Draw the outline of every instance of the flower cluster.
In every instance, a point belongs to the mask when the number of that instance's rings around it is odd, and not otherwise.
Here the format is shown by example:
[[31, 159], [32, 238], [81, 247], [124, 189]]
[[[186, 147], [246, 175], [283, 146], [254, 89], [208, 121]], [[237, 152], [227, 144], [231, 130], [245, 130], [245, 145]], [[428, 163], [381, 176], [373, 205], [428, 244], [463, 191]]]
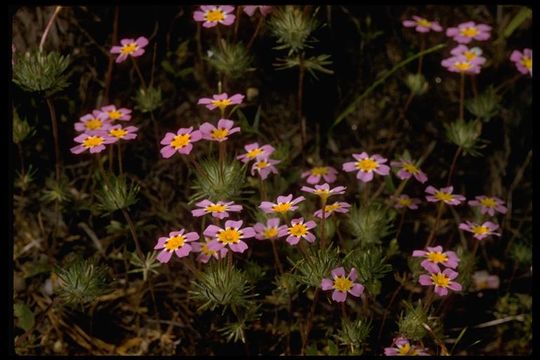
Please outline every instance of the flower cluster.
[[482, 50], [478, 47], [469, 48], [462, 44], [467, 44], [474, 40], [481, 41], [490, 39], [491, 26], [484, 24], [477, 24], [473, 22], [466, 22], [455, 27], [447, 28], [446, 35], [453, 38], [459, 45], [451, 50], [451, 57], [445, 59], [441, 62], [442, 66], [446, 67], [448, 71], [466, 74], [476, 74], [480, 73], [481, 67], [487, 60], [482, 56]]
[[[425, 250], [414, 250], [412, 256], [415, 257], [423, 257], [426, 259], [421, 262], [421, 266], [428, 271], [428, 274], [419, 275], [419, 284], [426, 286], [435, 286], [434, 292], [440, 296], [446, 296], [448, 293], [448, 289], [455, 291], [462, 291], [462, 286], [453, 280], [458, 276], [458, 273], [452, 269], [456, 269], [460, 260], [453, 251], [446, 251], [445, 253], [440, 245], [435, 247], [429, 247]], [[441, 271], [440, 265], [447, 267]]]
[[238, 156], [237, 159], [245, 163], [247, 163], [252, 160], [255, 160], [251, 168], [251, 173], [252, 177], [257, 171], [262, 180], [265, 180], [271, 172], [272, 173], [277, 174], [278, 172], [275, 165], [281, 162], [274, 159], [270, 159], [270, 155], [275, 151], [274, 147], [268, 144], [261, 146], [256, 142], [249, 144], [245, 145], [244, 149], [246, 150], [246, 153]]
[[[507, 209], [504, 205], [504, 201], [497, 197], [481, 195], [475, 197], [475, 200], [471, 200], [467, 203], [472, 207], [479, 207], [481, 215], [495, 216], [497, 212], [503, 214], [507, 213]], [[479, 223], [470, 221], [466, 221], [459, 224], [459, 229], [472, 233], [474, 238], [478, 240], [482, 240], [491, 235], [500, 236], [502, 235], [499, 233], [495, 232], [499, 227], [499, 225], [491, 221], [484, 221], [483, 223]]]

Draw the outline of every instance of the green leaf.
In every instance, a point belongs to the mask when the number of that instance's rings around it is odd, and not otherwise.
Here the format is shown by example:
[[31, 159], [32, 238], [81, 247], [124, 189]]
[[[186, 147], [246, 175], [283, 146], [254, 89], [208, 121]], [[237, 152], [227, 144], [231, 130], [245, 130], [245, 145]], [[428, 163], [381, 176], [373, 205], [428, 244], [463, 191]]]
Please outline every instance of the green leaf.
[[507, 38], [511, 36], [511, 35], [523, 22], [532, 17], [532, 11], [529, 7], [524, 7], [520, 9], [520, 10], [514, 17], [506, 27], [503, 33], [504, 38]]
[[35, 323], [35, 317], [33, 313], [29, 307], [25, 303], [18, 303], [14, 304], [14, 314], [17, 319], [16, 326], [17, 326], [25, 331], [29, 331], [33, 327]]

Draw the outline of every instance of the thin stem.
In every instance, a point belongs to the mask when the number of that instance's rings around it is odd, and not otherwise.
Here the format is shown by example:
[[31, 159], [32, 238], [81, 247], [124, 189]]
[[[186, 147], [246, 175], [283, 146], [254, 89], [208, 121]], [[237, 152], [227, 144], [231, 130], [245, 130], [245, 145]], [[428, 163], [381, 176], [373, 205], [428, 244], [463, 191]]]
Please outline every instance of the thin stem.
[[21, 177], [25, 178], [25, 166], [23, 153], [23, 149], [21, 144], [20, 141], [17, 145], [19, 155], [21, 163]]
[[153, 126], [156, 145], [157, 151], [159, 155], [161, 149], [160, 146], [160, 130], [158, 122], [157, 122], [153, 113], [153, 111], [150, 111], [150, 115]]
[[226, 146], [226, 142], [223, 141], [219, 143], [219, 156], [220, 172], [222, 177], [224, 177], [224, 166], [225, 158]]
[[398, 241], [399, 237], [400, 234], [404, 223], [405, 211], [405, 209], [401, 214], [399, 223], [395, 238], [396, 238], [396, 241]]
[[253, 44], [255, 39], [257, 36], [264, 21], [264, 17], [261, 15], [259, 19], [258, 23], [254, 32], [247, 46], [247, 50], [249, 50]]
[[[114, 62], [114, 54], [109, 54], [109, 59], [107, 71], [105, 79], [105, 83], [102, 101], [102, 105], [107, 104], [109, 99], [109, 91], [112, 79], [112, 73]], [[113, 24], [112, 41], [113, 45], [117, 43], [118, 35], [119, 7], [117, 4], [115, 7], [115, 11]]]
[[447, 186], [450, 186], [451, 181], [454, 173], [457, 161], [458, 158], [461, 153], [462, 149], [461, 147], [458, 147], [454, 155], [449, 172], [447, 182]]
[[275, 261], [278, 271], [280, 275], [284, 273], [283, 269], [279, 256], [275, 242], [275, 240], [274, 239], [270, 239], [274, 256]]
[[422, 70], [423, 60], [423, 53], [425, 49], [426, 40], [424, 35], [422, 34], [420, 34], [421, 40], [420, 56], [419, 56], [417, 72], [419, 74], [421, 74]]
[[108, 161], [109, 165], [108, 171], [112, 173], [113, 171], [113, 164], [114, 150], [114, 146], [110, 146], [112, 147], [109, 147], [109, 156]]
[[478, 95], [477, 85], [476, 76], [472, 75], [474, 76], [471, 76], [471, 86], [473, 93], [474, 97], [477, 97]]
[[433, 288], [432, 290], [431, 287], [428, 291], [430, 292], [427, 294], [426, 293], [427, 300], [425, 302], [424, 306], [424, 310], [427, 310], [431, 304], [433, 300], [434, 294]]
[[55, 155], [56, 159], [55, 168], [56, 181], [58, 182], [60, 180], [61, 170], [61, 166], [60, 151], [59, 142], [58, 127], [55, 110], [52, 101], [47, 96], [46, 100], [49, 110], [51, 118], [52, 127], [54, 140]]
[[459, 114], [459, 119], [463, 120], [464, 118], [464, 102], [465, 82], [465, 77], [464, 73], [461, 73], [460, 82], [460, 95]]
[[[305, 120], [303, 117], [302, 107], [303, 103], [303, 86], [305, 69], [304, 64], [304, 54], [302, 53], [299, 57], [299, 74], [298, 78], [297, 109], [297, 116], [300, 122], [301, 128], [301, 141], [302, 148], [303, 150], [306, 142], [305, 125]], [[304, 151], [302, 151], [302, 157], [304, 162], [305, 158]]]
[[264, 181], [263, 182], [262, 177], [259, 176], [260, 194], [260, 200], [262, 201], [266, 200], [267, 196], [266, 191], [266, 185]]
[[199, 22], [198, 21], [197, 26], [196, 39], [197, 61], [199, 69], [200, 69], [202, 78], [205, 79], [205, 74], [203, 56], [202, 52], [201, 31], [201, 26]]
[[436, 220], [434, 225], [431, 231], [424, 247], [426, 247], [430, 245], [434, 237], [444, 208], [444, 203], [441, 201], [439, 204], [437, 211]]
[[39, 46], [39, 50], [40, 54], [43, 50], [43, 47], [46, 39], [54, 21], [58, 14], [62, 8], [62, 6], [57, 6], [47, 25], [41, 38], [41, 40]]
[[313, 319], [314, 314], [318, 300], [320, 291], [320, 288], [317, 288], [315, 292], [313, 301], [307, 322], [301, 350], [301, 355], [305, 355], [305, 349], [308, 343], [309, 338], [309, 334], [311, 330]]
[[153, 56], [151, 73], [150, 82], [150, 86], [151, 88], [153, 84], [155, 67], [156, 60], [157, 42], [156, 43], [155, 41], [154, 46]]
[[402, 282], [400, 285], [394, 292], [387, 307], [385, 308], [383, 318], [379, 329], [378, 336], [378, 342], [380, 342], [380, 341], [384, 327], [387, 317], [390, 311], [389, 310], [391, 307], [400, 290], [401, 290], [403, 286]]
[[118, 155], [119, 171], [120, 175], [123, 175], [123, 166], [122, 153], [121, 144], [118, 144], [118, 148], [117, 146], [118, 151]]
[[241, 7], [239, 6], [237, 6], [236, 13], [236, 19], [234, 28], [233, 41], [235, 43], [236, 43], [238, 31], [238, 29], [240, 21], [240, 15]]
[[326, 236], [325, 231], [326, 211], [326, 206], [327, 198], [325, 197], [321, 197], [322, 212], [321, 225], [321, 231], [320, 229], [321, 237], [321, 247], [323, 250], [326, 246]]
[[475, 256], [478, 250], [481, 240], [475, 239], [473, 237], [474, 241], [473, 248], [471, 252], [472, 253], [472, 257], [476, 257]]
[[136, 72], [139, 78], [144, 89], [147, 89], [146, 83], [138, 65], [134, 58], [130, 56], [131, 59], [134, 66]]

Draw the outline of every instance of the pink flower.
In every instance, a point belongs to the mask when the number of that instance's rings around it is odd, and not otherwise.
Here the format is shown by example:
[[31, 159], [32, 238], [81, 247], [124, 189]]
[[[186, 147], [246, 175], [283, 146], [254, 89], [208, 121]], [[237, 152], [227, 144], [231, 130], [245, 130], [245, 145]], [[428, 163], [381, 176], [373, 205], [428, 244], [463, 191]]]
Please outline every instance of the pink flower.
[[305, 223], [303, 217], [291, 220], [291, 227], [282, 227], [277, 235], [280, 237], [288, 235], [286, 241], [291, 245], [296, 245], [303, 238], [307, 241], [311, 243], [315, 241], [316, 237], [308, 230], [310, 230], [316, 227], [316, 223], [313, 221], [309, 221]]
[[414, 345], [411, 345], [408, 339], [400, 336], [393, 340], [393, 347], [389, 347], [385, 348], [384, 353], [387, 356], [429, 356], [430, 354], [424, 349]]
[[478, 59], [469, 61], [465, 56], [461, 55], [462, 56], [453, 56], [449, 58], [442, 60], [441, 65], [447, 68], [448, 71], [453, 72], [468, 74], [479, 74], [481, 69], [480, 63]]
[[388, 175], [390, 168], [386, 165], [381, 165], [388, 160], [384, 158], [377, 154], [370, 157], [365, 151], [360, 154], [353, 154], [353, 157], [358, 161], [352, 162], [347, 162], [343, 164], [343, 170], [347, 172], [358, 171], [356, 178], [364, 182], [370, 182], [373, 178], [373, 172], [374, 172], [380, 175]]
[[234, 202], [225, 202], [219, 201], [215, 203], [208, 200], [204, 200], [195, 204], [200, 208], [192, 210], [192, 215], [196, 217], [205, 216], [203, 215], [212, 213], [212, 216], [221, 219], [223, 219], [229, 216], [228, 211], [237, 212], [242, 211], [242, 205], [235, 205]]
[[131, 118], [131, 114], [132, 110], [125, 108], [123, 108], [117, 109], [115, 105], [109, 105], [101, 108], [100, 111], [106, 114], [109, 120], [113, 121], [118, 120], [125, 121], [129, 121]]
[[275, 148], [268, 144], [267, 145], [259, 146], [257, 142], [243, 146], [247, 153], [237, 156], [237, 159], [243, 161], [241, 162], [246, 163], [254, 159], [266, 158], [270, 156], [275, 150]]
[[449, 251], [443, 252], [442, 246], [438, 246], [434, 247], [427, 247], [427, 251], [423, 250], [414, 250], [412, 256], [415, 257], [425, 257], [426, 259], [421, 262], [421, 266], [425, 269], [431, 273], [438, 273], [441, 271], [438, 264], [441, 264], [446, 267], [455, 269], [457, 267], [460, 260], [457, 256], [455, 252]]
[[200, 11], [195, 11], [192, 18], [196, 21], [203, 22], [203, 27], [210, 28], [215, 26], [219, 23], [227, 26], [232, 24], [235, 19], [235, 15], [231, 13], [234, 11], [235, 7], [228, 5], [202, 5], [200, 7]]
[[443, 30], [439, 23], [435, 21], [429, 21], [424, 18], [417, 16], [412, 16], [413, 20], [404, 20], [403, 22], [403, 26], [408, 27], [415, 27], [417, 32], [424, 33], [428, 32], [431, 30], [438, 32], [442, 31]]
[[500, 278], [496, 275], [490, 275], [485, 269], [480, 271], [476, 271], [473, 275], [473, 282], [475, 286], [476, 290], [491, 289], [498, 289], [500, 285]]
[[215, 225], [210, 225], [204, 230], [204, 235], [213, 238], [208, 244], [208, 249], [212, 250], [219, 251], [228, 245], [231, 251], [243, 253], [248, 247], [244, 241], [240, 240], [255, 237], [255, 230], [251, 227], [242, 228], [243, 221], [239, 221], [227, 220], [225, 223], [225, 229], [221, 228]]
[[465, 221], [467, 222], [459, 224], [459, 229], [473, 233], [474, 235], [473, 237], [479, 240], [482, 240], [490, 235], [501, 236], [501, 234], [495, 232], [499, 227], [498, 225], [492, 222], [488, 221], [480, 225], [469, 221]]
[[111, 125], [107, 115], [103, 113], [98, 110], [93, 110], [91, 114], [87, 114], [81, 117], [79, 122], [75, 123], [74, 126], [75, 130], [81, 132], [85, 132], [91, 134], [96, 131], [108, 130]]
[[74, 141], [81, 144], [71, 148], [70, 151], [75, 154], [79, 154], [87, 150], [91, 153], [98, 153], [104, 150], [106, 144], [111, 144], [117, 141], [117, 139], [109, 136], [104, 132], [97, 132], [91, 135], [86, 133], [83, 133], [74, 138]]
[[240, 132], [240, 127], [233, 128], [234, 124], [233, 120], [223, 119], [219, 119], [217, 128], [213, 125], [207, 122], [203, 123], [199, 128], [203, 139], [214, 141], [222, 142], [228, 139], [228, 135], [238, 132]]
[[352, 268], [349, 275], [345, 276], [345, 271], [343, 267], [339, 267], [331, 270], [332, 279], [326, 278], [322, 279], [321, 284], [322, 290], [334, 290], [332, 295], [332, 299], [337, 302], [345, 302], [348, 293], [355, 297], [359, 297], [364, 291], [364, 286], [359, 283], [354, 282], [357, 278], [357, 272], [355, 268]]
[[401, 158], [400, 161], [392, 161], [391, 166], [395, 167], [399, 167], [400, 169], [397, 174], [398, 178], [402, 180], [408, 179], [413, 175], [416, 179], [416, 180], [424, 184], [428, 179], [425, 173], [423, 172], [411, 161]]
[[475, 200], [471, 200], [467, 203], [471, 206], [480, 207], [481, 214], [486, 214], [487, 212], [490, 216], [494, 216], [496, 211], [497, 212], [504, 214], [507, 212], [507, 208], [504, 205], [504, 201], [497, 197], [490, 197], [482, 195], [483, 196], [475, 196]]
[[[329, 217], [334, 213], [346, 213], [348, 212], [351, 205], [345, 202], [335, 202], [331, 204], [325, 206], [324, 218], [328, 218]], [[322, 219], [323, 217], [323, 212], [321, 208], [314, 213], [314, 216], [318, 217]]]
[[286, 196], [278, 196], [276, 204], [268, 201], [263, 201], [259, 207], [261, 209], [266, 213], [285, 213], [289, 211], [294, 211], [299, 207], [295, 205], [306, 199], [302, 195], [293, 200], [293, 196], [294, 195], [290, 194]]
[[161, 141], [160, 144], [167, 145], [160, 150], [161, 155], [165, 158], [169, 158], [177, 152], [181, 154], [189, 154], [193, 147], [192, 143], [199, 141], [202, 137], [201, 131], [197, 130], [193, 131], [193, 126], [188, 128], [180, 128], [175, 135], [173, 132], [167, 132], [165, 136]]
[[259, 158], [253, 164], [251, 170], [251, 174], [253, 177], [256, 171], [260, 175], [262, 180], [265, 180], [270, 173], [278, 174], [277, 167], [273, 166], [281, 162], [273, 159], [265, 158]]
[[335, 168], [328, 166], [317, 166], [307, 171], [302, 173], [301, 177], [303, 178], [307, 177], [307, 182], [310, 184], [317, 184], [321, 181], [321, 177], [325, 179], [323, 180], [328, 183], [332, 183], [336, 181], [336, 177], [337, 171]]
[[195, 260], [202, 263], [207, 263], [212, 257], [218, 260], [223, 259], [226, 255], [229, 250], [225, 247], [218, 251], [212, 250], [208, 248], [208, 244], [211, 240], [211, 238], [205, 237], [205, 241], [201, 242], [191, 243], [192, 251], [200, 253]]
[[466, 200], [465, 196], [460, 195], [456, 195], [452, 194], [453, 190], [453, 186], [446, 187], [439, 190], [436, 189], [432, 186], [428, 186], [425, 191], [429, 194], [432, 194], [432, 196], [429, 195], [425, 198], [430, 202], [437, 202], [442, 201], [449, 205], [459, 205], [461, 202]]
[[244, 95], [239, 94], [235, 94], [229, 98], [226, 92], [221, 94], [213, 95], [213, 99], [209, 98], [202, 98], [198, 100], [198, 104], [206, 105], [207, 108], [211, 110], [218, 108], [222, 111], [227, 107], [231, 105], [239, 104], [243, 103]]
[[460, 24], [456, 27], [448, 28], [446, 31], [446, 35], [453, 38], [456, 42], [466, 44], [473, 40], [483, 41], [490, 39], [491, 26], [484, 24], [474, 24], [476, 23], [471, 21]]
[[411, 198], [407, 195], [406, 194], [402, 194], [399, 196], [394, 198], [395, 203], [394, 207], [399, 209], [400, 208], [404, 208], [406, 207], [412, 210], [414, 210], [418, 209], [418, 205], [416, 205], [421, 203], [420, 199], [415, 198]]
[[249, 17], [253, 16], [256, 10], [259, 9], [262, 16], [265, 16], [269, 14], [272, 10], [272, 6], [261, 6], [249, 5], [245, 5], [247, 6], [243, 6], [243, 10]]
[[119, 140], [128, 140], [135, 139], [137, 136], [136, 132], [138, 131], [138, 128], [133, 126], [128, 126], [124, 128], [120, 125], [113, 125], [108, 129], [107, 134], [111, 137], [115, 139], [115, 142]]
[[515, 63], [517, 70], [523, 74], [529, 74], [532, 78], [532, 64], [533, 66], [532, 59], [533, 55], [532, 53], [532, 49], [526, 47], [522, 52], [518, 50], [514, 50], [509, 58]]
[[126, 60], [128, 56], [137, 57], [143, 55], [145, 51], [144, 47], [148, 44], [148, 39], [141, 36], [135, 40], [131, 39], [121, 39], [121, 46], [113, 46], [110, 52], [113, 54], [121, 54], [116, 58], [116, 63], [120, 63]]
[[330, 189], [330, 185], [327, 183], [325, 183], [321, 185], [315, 185], [315, 188], [304, 186], [300, 190], [303, 191], [311, 193], [318, 195], [321, 199], [326, 200], [330, 195], [344, 194], [345, 192], [346, 187], [342, 186], [338, 186], [332, 189]]
[[281, 233], [288, 228], [286, 225], [279, 226], [280, 220], [279, 218], [270, 218], [265, 225], [261, 223], [256, 223], [253, 227], [256, 233], [255, 238], [258, 240], [276, 239], [280, 237], [279, 234], [281, 230]]
[[170, 232], [168, 237], [160, 237], [157, 244], [153, 249], [164, 249], [158, 254], [157, 259], [163, 263], [167, 263], [171, 258], [173, 251], [180, 258], [188, 255], [192, 250], [192, 246], [187, 243], [199, 239], [199, 234], [192, 232], [184, 234], [185, 229], [181, 229], [183, 230]]
[[434, 292], [440, 296], [446, 296], [448, 293], [448, 289], [455, 291], [462, 291], [462, 286], [458, 283], [453, 281], [458, 275], [458, 273], [448, 268], [443, 271], [444, 272], [431, 273], [428, 275], [420, 275], [419, 279], [419, 283], [424, 286], [428, 286], [435, 285]]
[[463, 56], [465, 57], [467, 61], [472, 62], [479, 65], [485, 65], [486, 59], [481, 56], [483, 52], [479, 47], [475, 47], [469, 48], [465, 45], [461, 44], [451, 50], [451, 54], [456, 57]]

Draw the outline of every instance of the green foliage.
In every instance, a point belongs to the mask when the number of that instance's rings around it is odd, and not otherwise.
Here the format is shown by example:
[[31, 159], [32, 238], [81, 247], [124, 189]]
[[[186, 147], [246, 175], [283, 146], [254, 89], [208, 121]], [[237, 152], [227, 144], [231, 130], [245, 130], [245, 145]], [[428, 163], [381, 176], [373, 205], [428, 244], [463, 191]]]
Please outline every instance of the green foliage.
[[287, 272], [275, 278], [273, 283], [275, 287], [272, 291], [272, 294], [266, 297], [266, 301], [276, 306], [286, 307], [289, 301], [289, 297], [293, 297], [297, 292], [298, 288], [296, 279], [294, 275]]
[[129, 261], [133, 266], [134, 264], [135, 268], [127, 272], [129, 273], [139, 273], [139, 272], [143, 274], [143, 280], [146, 282], [148, 279], [150, 273], [159, 274], [157, 270], [162, 264], [156, 261], [157, 255], [159, 253], [155, 252], [150, 252], [146, 254], [144, 259], [142, 259], [134, 252], [130, 253], [130, 257]]
[[384, 257], [382, 249], [379, 247], [376, 247], [363, 250], [361, 249], [356, 249], [348, 253], [343, 260], [347, 267], [353, 267], [357, 270], [360, 283], [364, 285], [373, 296], [376, 296], [380, 293], [381, 285], [380, 279], [384, 277], [388, 273], [392, 271], [392, 266], [386, 262], [386, 257]]
[[191, 198], [190, 203], [207, 198], [213, 201], [219, 201], [232, 200], [240, 196], [242, 189], [246, 186], [245, 173], [247, 168], [237, 161], [225, 162], [222, 170], [218, 161], [211, 159], [207, 159], [200, 162], [201, 169], [196, 172], [196, 177], [193, 188], [197, 191]]
[[307, 70], [308, 70], [311, 75], [317, 79], [316, 72], [319, 72], [327, 74], [333, 74], [335, 71], [328, 69], [324, 67], [333, 63], [330, 59], [329, 61], [330, 55], [326, 54], [322, 54], [302, 60], [300, 56], [285, 58], [287, 59], [277, 59], [278, 62], [275, 65], [277, 70], [281, 70], [302, 66]]
[[30, 92], [39, 92], [47, 96], [51, 95], [66, 88], [69, 84], [67, 80], [68, 76], [65, 72], [70, 63], [69, 56], [63, 56], [55, 51], [50, 52], [47, 54], [37, 51], [31, 51], [21, 56], [17, 56], [13, 68], [13, 81], [24, 90]]
[[405, 303], [406, 307], [406, 311], [405, 314], [402, 313], [398, 322], [399, 332], [401, 334], [405, 337], [413, 341], [419, 341], [423, 339], [428, 333], [423, 324], [428, 324], [428, 315], [427, 310], [425, 310], [420, 300], [417, 304], [418, 305], [414, 306], [407, 302]]
[[230, 44], [221, 39], [221, 45], [217, 48], [212, 49], [211, 54], [208, 58], [208, 62], [220, 73], [231, 79], [236, 79], [241, 77], [248, 71], [252, 70], [251, 65], [253, 61], [253, 57], [248, 51], [242, 43], [236, 43]]
[[405, 79], [405, 83], [410, 90], [412, 94], [417, 95], [422, 95], [428, 90], [429, 86], [423, 74], [419, 73], [409, 73]]
[[448, 141], [462, 148], [463, 152], [465, 155], [469, 154], [473, 156], [477, 156], [481, 155], [478, 150], [486, 146], [481, 143], [479, 138], [481, 131], [478, 121], [470, 121], [468, 122], [460, 119], [456, 121], [449, 124], [450, 125], [445, 124], [446, 134]]
[[58, 182], [54, 178], [50, 177], [46, 179], [46, 188], [42, 192], [41, 200], [45, 202], [45, 203], [49, 203], [57, 201], [61, 203], [68, 201], [70, 196], [69, 189], [69, 185], [65, 177], [61, 177]]
[[162, 95], [160, 87], [155, 87], [149, 86], [147, 89], [140, 88], [133, 99], [136, 103], [135, 108], [143, 113], [147, 113], [155, 110], [162, 105]]
[[268, 24], [272, 35], [276, 38], [278, 45], [275, 49], [289, 49], [288, 56], [300, 52], [310, 46], [307, 44], [313, 41], [309, 37], [318, 25], [315, 17], [315, 12], [310, 19], [300, 8], [290, 5], [288, 5], [283, 8], [275, 8]]
[[234, 322], [229, 323], [222, 328], [218, 330], [221, 333], [226, 337], [227, 342], [235, 342], [242, 341], [242, 343], [246, 343], [245, 334], [246, 324], [254, 321], [260, 318], [261, 314], [258, 312], [260, 305], [252, 305], [247, 307], [244, 311], [237, 314], [238, 320]]
[[377, 202], [373, 202], [368, 205], [356, 206], [352, 206], [349, 213], [348, 225], [351, 233], [355, 238], [356, 245], [361, 249], [365, 249], [382, 244], [382, 239], [392, 231], [393, 223], [396, 213], [392, 210]]
[[367, 338], [372, 328], [371, 322], [361, 318], [354, 321], [352, 321], [347, 318], [343, 318], [342, 321], [341, 328], [338, 333], [335, 337], [338, 342], [342, 345], [347, 346], [350, 350], [350, 355], [361, 355], [363, 351], [362, 350], [362, 345]]
[[493, 86], [489, 86], [484, 92], [475, 97], [468, 99], [465, 103], [467, 110], [478, 118], [483, 120], [484, 122], [488, 122], [491, 118], [497, 114], [500, 108], [499, 104], [501, 100], [501, 98], [496, 92]]
[[132, 205], [137, 201], [137, 195], [139, 191], [139, 186], [132, 181], [129, 185], [124, 175], [117, 176], [111, 173], [107, 173], [108, 180], [101, 179], [101, 187], [96, 194], [96, 198], [98, 201], [98, 208], [105, 214], [113, 213], [114, 211], [127, 208]]
[[192, 283], [193, 288], [189, 292], [192, 298], [196, 301], [202, 303], [197, 310], [200, 311], [208, 309], [213, 310], [219, 307], [223, 309], [223, 313], [228, 307], [234, 310], [240, 307], [247, 307], [251, 298], [258, 294], [250, 294], [254, 287], [249, 282], [244, 272], [233, 267], [227, 266], [226, 261], [214, 262], [205, 267], [204, 272], [200, 273]]
[[166, 59], [161, 62], [162, 68], [169, 74], [175, 77], [181, 79], [185, 77], [189, 74], [193, 72], [193, 67], [186, 67], [186, 64], [190, 57], [189, 48], [189, 39], [180, 43], [175, 51], [168, 51], [166, 54]]
[[327, 249], [317, 249], [314, 247], [308, 247], [306, 251], [307, 258], [302, 257], [297, 261], [293, 263], [294, 273], [296, 280], [307, 287], [319, 287], [323, 278], [330, 276], [330, 271], [339, 265], [338, 249], [329, 246]]
[[35, 316], [30, 308], [24, 303], [18, 302], [13, 305], [14, 313], [15, 319], [16, 317], [15, 325], [25, 331], [29, 331], [34, 326], [35, 322]]
[[17, 174], [15, 181], [15, 186], [23, 191], [27, 190], [31, 183], [34, 182], [36, 174], [37, 174], [37, 169], [33, 168], [32, 165], [29, 165], [27, 171], [23, 173], [18, 171]]
[[506, 294], [500, 298], [495, 306], [495, 315], [498, 319], [511, 318], [518, 321], [511, 321], [503, 323], [495, 327], [498, 341], [506, 354], [531, 354], [531, 346], [533, 333], [532, 328], [532, 297], [527, 294]]
[[105, 267], [98, 264], [96, 260], [92, 259], [85, 259], [75, 256], [67, 260], [65, 265], [56, 267], [55, 272], [59, 280], [58, 294], [61, 300], [66, 304], [71, 306], [78, 305], [83, 306], [95, 300], [96, 298], [109, 292], [108, 282], [106, 277], [107, 271]]
[[[476, 259], [470, 251], [466, 250], [460, 245], [456, 250], [456, 254], [460, 260], [459, 265], [457, 270], [459, 274], [455, 281], [461, 284], [464, 291], [468, 291], [473, 284], [473, 274], [475, 269], [476, 263]], [[480, 241], [478, 240], [475, 239], [475, 241]]]
[[531, 244], [525, 241], [520, 242], [514, 242], [510, 249], [510, 257], [519, 264], [524, 267], [532, 265], [532, 249]]
[[35, 133], [35, 129], [25, 120], [19, 118], [17, 111], [13, 110], [13, 127], [12, 131], [13, 137], [13, 141], [15, 144], [19, 144], [27, 138], [33, 136]]

